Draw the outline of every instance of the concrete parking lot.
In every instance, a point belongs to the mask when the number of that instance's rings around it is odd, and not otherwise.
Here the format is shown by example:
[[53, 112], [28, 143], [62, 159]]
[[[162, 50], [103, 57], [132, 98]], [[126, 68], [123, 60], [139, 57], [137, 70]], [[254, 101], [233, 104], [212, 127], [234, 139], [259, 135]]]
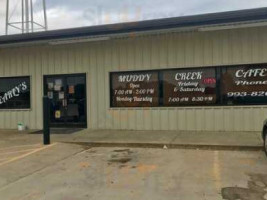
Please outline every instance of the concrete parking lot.
[[14, 144], [10, 143], [8, 147], [0, 144], [0, 198], [7, 200], [42, 200], [46, 199], [61, 200], [91, 199], [96, 200], [144, 199], [193, 200], [241, 199], [262, 200], [267, 199], [267, 159], [262, 151], [233, 151], [166, 149], [99, 147], [92, 148], [80, 145], [59, 143], [54, 143], [48, 147], [36, 142], [38, 138], [33, 138], [29, 144], [20, 138], [21, 146], [17, 140]]

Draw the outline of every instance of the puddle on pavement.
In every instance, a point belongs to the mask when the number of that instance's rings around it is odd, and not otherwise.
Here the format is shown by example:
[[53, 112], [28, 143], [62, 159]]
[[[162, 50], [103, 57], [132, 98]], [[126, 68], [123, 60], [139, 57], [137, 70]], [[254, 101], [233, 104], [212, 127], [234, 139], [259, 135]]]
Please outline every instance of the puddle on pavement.
[[267, 175], [265, 174], [249, 174], [250, 181], [249, 179], [247, 188], [237, 187], [227, 187], [222, 189], [222, 195], [223, 199], [228, 200], [267, 200]]

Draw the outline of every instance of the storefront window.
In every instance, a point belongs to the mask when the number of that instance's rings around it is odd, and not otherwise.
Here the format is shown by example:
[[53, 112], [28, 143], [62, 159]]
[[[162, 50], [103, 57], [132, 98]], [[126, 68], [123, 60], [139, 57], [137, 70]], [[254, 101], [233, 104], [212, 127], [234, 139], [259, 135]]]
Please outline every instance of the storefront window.
[[112, 73], [111, 76], [111, 106], [114, 107], [152, 107], [159, 106], [159, 81], [158, 72], [148, 71], [149, 72], [143, 71], [145, 72], [134, 72]]
[[28, 76], [26, 77], [14, 77], [0, 78], [0, 109], [29, 109], [30, 107], [30, 77]]
[[258, 65], [247, 65], [211, 67], [174, 69], [170, 69], [136, 72], [125, 72], [111, 73], [111, 107], [159, 107], [192, 106], [210, 106], [239, 105], [262, 105], [267, 104], [267, 65], [262, 64]]
[[221, 82], [222, 92], [222, 96], [224, 104], [231, 105], [263, 104], [267, 104], [267, 65], [247, 65], [245, 66], [231, 67], [227, 67], [223, 69], [222, 73]]
[[215, 68], [198, 68], [194, 69], [182, 69], [163, 71], [163, 106], [196, 105], [207, 105], [216, 103], [216, 77]]

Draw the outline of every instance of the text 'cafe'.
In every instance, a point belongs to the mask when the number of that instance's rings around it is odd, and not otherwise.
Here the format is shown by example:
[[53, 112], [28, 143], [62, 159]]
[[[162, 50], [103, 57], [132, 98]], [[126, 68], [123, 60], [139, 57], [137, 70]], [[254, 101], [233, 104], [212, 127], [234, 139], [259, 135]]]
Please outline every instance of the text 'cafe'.
[[42, 97], [47, 96], [51, 102], [49, 110], [51, 127], [65, 127], [118, 130], [217, 131], [239, 132], [250, 131], [261, 131], [262, 123], [267, 117], [267, 8], [254, 9], [153, 20], [109, 25], [105, 25], [4, 36], [0, 36], [0, 129], [16, 129], [19, 122], [31, 129], [43, 129], [43, 106]]

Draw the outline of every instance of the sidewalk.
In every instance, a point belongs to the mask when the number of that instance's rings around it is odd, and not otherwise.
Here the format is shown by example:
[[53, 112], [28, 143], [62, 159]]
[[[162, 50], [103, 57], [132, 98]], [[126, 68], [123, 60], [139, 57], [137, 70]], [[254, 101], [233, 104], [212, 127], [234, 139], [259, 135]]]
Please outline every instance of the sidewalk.
[[104, 130], [83, 130], [76, 133], [66, 135], [58, 134], [51, 136], [52, 141], [61, 142], [76, 143], [80, 144], [93, 146], [122, 147], [137, 147], [162, 148], [165, 146], [168, 148], [178, 148], [201, 149], [233, 150], [259, 150], [263, 149], [263, 142], [260, 133], [254, 132], [189, 132], [179, 131], [181, 132], [173, 131], [126, 131]]
[[[95, 147], [128, 147], [157, 148], [162, 148], [165, 146], [168, 148], [193, 149], [202, 149], [225, 150], [263, 150], [263, 143], [260, 132], [207, 132], [163, 131], [134, 131], [96, 130], [58, 129], [56, 130], [52, 130], [51, 139], [52, 143], [56, 142], [73, 143]], [[7, 146], [34, 144], [43, 142], [43, 136], [41, 131], [31, 131], [19, 132], [15, 130], [0, 130], [0, 147], [9, 147]]]

